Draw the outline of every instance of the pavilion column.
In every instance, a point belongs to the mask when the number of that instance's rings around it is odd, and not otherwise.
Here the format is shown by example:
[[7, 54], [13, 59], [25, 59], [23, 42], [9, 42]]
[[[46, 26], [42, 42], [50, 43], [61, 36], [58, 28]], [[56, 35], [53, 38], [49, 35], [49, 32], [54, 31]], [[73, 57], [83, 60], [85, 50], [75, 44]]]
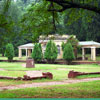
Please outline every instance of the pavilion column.
[[85, 48], [82, 48], [82, 60], [85, 60]]
[[60, 52], [61, 60], [63, 57], [63, 53], [61, 45], [60, 47]]
[[91, 60], [95, 61], [96, 59], [96, 48], [95, 47], [91, 47]]
[[28, 49], [28, 57], [32, 56], [31, 55], [31, 49]]
[[26, 49], [26, 58], [28, 56], [27, 47]]
[[22, 56], [22, 49], [19, 48], [19, 58], [23, 57]]

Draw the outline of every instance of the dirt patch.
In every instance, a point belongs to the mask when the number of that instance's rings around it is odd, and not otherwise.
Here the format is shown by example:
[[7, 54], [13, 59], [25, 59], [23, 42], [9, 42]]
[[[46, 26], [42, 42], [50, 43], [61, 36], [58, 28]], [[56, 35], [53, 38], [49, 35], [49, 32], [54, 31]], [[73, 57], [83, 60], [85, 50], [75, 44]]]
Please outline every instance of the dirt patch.
[[27, 76], [34, 77], [42, 76], [42, 71], [26, 71]]
[[49, 86], [54, 85], [58, 85], [71, 84], [82, 82], [87, 82], [91, 81], [100, 80], [100, 78], [87, 78], [85, 79], [71, 79], [63, 81], [59, 81], [58, 83], [58, 81], [52, 82], [45, 82], [37, 83], [25, 84], [13, 86], [10, 86], [0, 87], [0, 91], [5, 90], [19, 89], [26, 88], [38, 87]]
[[1, 68], [0, 67], [0, 71], [5, 71], [5, 69]]
[[67, 70], [67, 68], [58, 68], [55, 70]]

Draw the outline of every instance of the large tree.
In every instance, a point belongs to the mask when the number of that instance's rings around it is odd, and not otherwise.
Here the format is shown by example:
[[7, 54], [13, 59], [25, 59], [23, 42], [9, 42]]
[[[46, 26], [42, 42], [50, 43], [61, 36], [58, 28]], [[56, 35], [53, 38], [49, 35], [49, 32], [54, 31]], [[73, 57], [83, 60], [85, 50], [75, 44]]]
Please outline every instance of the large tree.
[[45, 1], [50, 1], [51, 3], [55, 3], [62, 7], [61, 9], [50, 9], [48, 10], [54, 11], [61, 12], [68, 9], [73, 8], [80, 8], [85, 9], [96, 12], [100, 14], [100, 7], [97, 5], [99, 5], [98, 2], [100, 0], [47, 0]]

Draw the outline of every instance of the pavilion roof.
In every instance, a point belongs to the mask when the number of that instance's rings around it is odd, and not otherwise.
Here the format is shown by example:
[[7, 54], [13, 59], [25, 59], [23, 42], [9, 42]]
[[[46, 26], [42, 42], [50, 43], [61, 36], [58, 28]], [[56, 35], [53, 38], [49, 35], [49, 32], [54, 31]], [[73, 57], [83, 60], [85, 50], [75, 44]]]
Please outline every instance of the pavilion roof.
[[100, 47], [100, 43], [93, 41], [83, 41], [79, 42], [79, 45], [86, 47], [88, 46], [89, 47], [94, 47], [92, 46], [96, 47]]
[[27, 44], [21, 45], [17, 48], [19, 48], [26, 49], [24, 48], [29, 49], [27, 48], [31, 49], [35, 46], [34, 45], [33, 43], [29, 43]]

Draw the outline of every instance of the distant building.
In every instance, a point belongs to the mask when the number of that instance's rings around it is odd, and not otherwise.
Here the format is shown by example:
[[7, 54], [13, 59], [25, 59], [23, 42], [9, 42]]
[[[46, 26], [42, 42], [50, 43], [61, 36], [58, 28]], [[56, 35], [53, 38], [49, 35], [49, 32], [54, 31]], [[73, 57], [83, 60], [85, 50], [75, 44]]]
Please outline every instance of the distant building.
[[56, 58], [61, 59], [63, 56], [62, 47], [61, 46], [63, 41], [64, 43], [67, 42], [67, 38], [68, 39], [70, 35], [61, 35], [55, 34], [57, 35], [48, 35], [48, 37], [44, 36], [40, 36], [39, 41], [40, 44], [41, 42], [43, 52], [44, 54], [46, 47], [46, 45], [49, 40], [53, 40], [56, 45], [58, 49], [58, 57]]
[[[69, 35], [48, 35], [48, 37], [44, 36], [40, 36], [39, 41], [39, 43], [41, 43], [43, 54], [45, 51], [47, 42], [50, 40], [53, 40], [56, 45], [58, 49], [58, 59], [62, 59], [63, 57], [62, 47], [61, 46], [63, 41], [64, 43], [68, 41], [66, 40], [71, 36]], [[85, 52], [86, 48], [90, 48], [91, 50], [91, 60], [95, 61], [96, 59], [96, 48], [100, 48], [100, 43], [93, 41], [83, 41], [79, 42], [80, 47], [81, 45], [82, 51], [82, 60], [85, 60]], [[19, 51], [19, 56], [21, 59], [22, 55], [22, 50], [25, 49], [26, 51], [26, 57], [29, 57], [31, 54], [34, 47], [34, 44], [32, 43], [27, 43], [29, 44], [22, 45], [18, 47]], [[76, 36], [75, 37], [76, 39]]]
[[[69, 35], [61, 35], [55, 34], [57, 35], [48, 35], [47, 37], [45, 36], [40, 36], [39, 41], [39, 43], [41, 43], [43, 54], [45, 51], [47, 42], [50, 40], [53, 40], [56, 45], [57, 45], [58, 51], [58, 59], [61, 59], [63, 55], [62, 48], [61, 46], [63, 41], [64, 43], [68, 41], [66, 40], [71, 36]], [[34, 45], [33, 43], [27, 43], [29, 44], [22, 45], [18, 47], [19, 49], [19, 56], [21, 59], [22, 55], [22, 50], [25, 49], [26, 51], [26, 57], [29, 57], [30, 56], [33, 49]]]

